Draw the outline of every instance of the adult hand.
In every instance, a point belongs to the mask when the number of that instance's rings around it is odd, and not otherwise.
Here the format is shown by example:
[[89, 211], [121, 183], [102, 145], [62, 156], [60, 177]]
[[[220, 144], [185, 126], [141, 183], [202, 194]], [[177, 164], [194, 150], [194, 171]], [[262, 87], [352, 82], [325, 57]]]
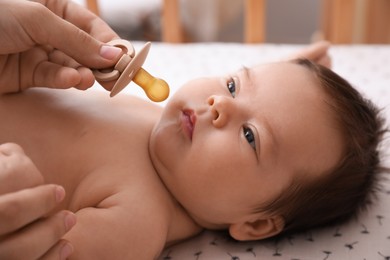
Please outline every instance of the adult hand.
[[62, 211], [49, 217], [43, 217], [64, 199], [65, 193], [64, 189], [60, 186], [56, 185], [43, 185], [43, 177], [33, 163], [24, 153], [21, 147], [15, 144], [9, 143], [0, 145], [0, 259], [36, 259], [40, 258], [49, 259], [64, 259], [72, 253], [72, 246], [66, 241], [60, 238], [75, 225], [76, 219], [73, 213], [66, 211]]
[[20, 0], [0, 0], [0, 92], [16, 92], [30, 87], [41, 86], [55, 88], [66, 88], [75, 87], [79, 89], [86, 89], [92, 86], [94, 81], [94, 76], [89, 68], [105, 68], [113, 66], [120, 57], [121, 49], [103, 44], [119, 36], [101, 19], [83, 7], [71, 1], [63, 0], [36, 0], [32, 1]]

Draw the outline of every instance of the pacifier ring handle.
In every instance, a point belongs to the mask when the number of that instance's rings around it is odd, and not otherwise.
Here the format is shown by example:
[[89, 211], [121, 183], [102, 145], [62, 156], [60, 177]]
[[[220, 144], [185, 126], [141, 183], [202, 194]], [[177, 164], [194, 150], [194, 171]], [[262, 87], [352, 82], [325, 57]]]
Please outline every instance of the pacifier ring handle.
[[116, 80], [115, 84], [110, 93], [110, 97], [113, 97], [126, 87], [132, 80], [144, 90], [149, 99], [153, 101], [158, 102], [165, 100], [169, 94], [169, 86], [164, 80], [154, 77], [141, 67], [145, 61], [152, 43], [147, 42], [140, 51], [136, 54], [131, 43], [122, 39], [117, 39], [107, 43], [120, 48], [125, 52], [112, 69], [94, 70], [93, 72], [97, 81], [106, 82]]

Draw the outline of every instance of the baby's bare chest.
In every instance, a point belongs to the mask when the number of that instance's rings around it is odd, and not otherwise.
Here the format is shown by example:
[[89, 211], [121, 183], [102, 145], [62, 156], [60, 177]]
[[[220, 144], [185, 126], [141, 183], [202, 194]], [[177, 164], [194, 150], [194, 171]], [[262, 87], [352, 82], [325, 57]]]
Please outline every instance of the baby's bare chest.
[[[32, 94], [34, 95], [18, 95], [0, 100], [0, 116], [3, 125], [0, 131], [0, 142], [15, 142], [22, 146], [44, 176], [46, 183], [57, 183], [63, 185], [67, 192], [67, 199], [64, 205], [69, 204], [71, 199], [80, 186], [93, 173], [106, 174], [113, 183], [123, 184], [123, 174], [134, 175], [134, 179], [139, 172], [150, 171], [151, 167], [148, 150], [148, 142], [155, 118], [155, 113], [148, 110], [148, 105], [144, 111], [139, 103], [129, 104], [133, 110], [106, 99], [83, 98], [77, 95], [73, 96], [66, 93], [52, 96], [45, 93]], [[106, 181], [106, 177], [101, 176], [102, 187]], [[96, 176], [93, 176], [96, 180], [91, 183], [100, 183]]]

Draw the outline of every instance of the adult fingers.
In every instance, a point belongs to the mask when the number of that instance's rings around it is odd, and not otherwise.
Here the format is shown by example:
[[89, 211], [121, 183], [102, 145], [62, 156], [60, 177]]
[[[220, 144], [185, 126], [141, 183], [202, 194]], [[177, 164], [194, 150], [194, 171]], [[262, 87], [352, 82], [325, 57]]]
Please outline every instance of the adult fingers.
[[51, 210], [60, 202], [65, 198], [65, 190], [60, 186], [52, 184], [48, 184], [7, 194], [0, 196], [0, 224], [0, 235], [4, 235], [12, 232], [40, 218]]
[[21, 54], [20, 62], [21, 60], [20, 70], [24, 73], [20, 74], [23, 76], [20, 80], [20, 89], [23, 90], [28, 88], [37, 86], [62, 89], [72, 88], [73, 87], [84, 90], [92, 86], [95, 79], [91, 70], [83, 66], [63, 52], [58, 50], [46, 50], [41, 47], [35, 47]]
[[49, 61], [46, 61], [39, 63], [34, 72], [33, 86], [43, 86], [53, 88], [64, 89], [73, 87], [84, 90], [92, 86], [95, 80], [92, 72], [90, 69], [83, 67], [73, 68], [69, 67], [65, 67]]
[[0, 259], [36, 259], [46, 254], [61, 238], [68, 231], [76, 224], [76, 217], [73, 213], [66, 211], [62, 211], [48, 218], [42, 219], [32, 224], [18, 232], [4, 238], [0, 245]]
[[63, 0], [52, 1], [44, 0], [36, 0], [47, 6], [48, 8], [59, 16], [65, 19], [75, 25], [79, 28], [91, 35], [95, 38], [103, 42], [107, 42], [114, 39], [119, 37], [110, 27], [107, 23], [90, 11], [88, 9], [81, 6], [77, 3], [73, 1]]
[[91, 35], [95, 38], [103, 42], [107, 42], [114, 39], [119, 37], [110, 27], [110, 26], [99, 17], [92, 12], [87, 9], [76, 2], [75, 1], [61, 0], [52, 1], [48, 0], [31, 0], [37, 2], [45, 6], [58, 16], [66, 20], [75, 25], [79, 28]]
[[68, 241], [64, 240], [61, 240], [40, 258], [38, 259], [43, 260], [66, 259], [74, 252], [73, 247]]
[[23, 24], [24, 29], [33, 40], [35, 42], [42, 45], [49, 45], [64, 52], [81, 64], [88, 67], [95, 68], [103, 68], [111, 66], [117, 61], [122, 50], [116, 47], [106, 45], [71, 23], [61, 18], [47, 8], [42, 4], [31, 2], [31, 7], [29, 11], [24, 13], [23, 19], [30, 22]]
[[[92, 86], [95, 80], [94, 76], [91, 70], [87, 68], [82, 66], [77, 62], [73, 59], [61, 51], [55, 50], [49, 54], [49, 60], [54, 63], [60, 65], [72, 68], [74, 68], [80, 76], [80, 80], [79, 80], [78, 84], [71, 86], [81, 90], [85, 90]], [[61, 79], [63, 78], [58, 79], [59, 83], [65, 82], [68, 79], [65, 77], [65, 78]], [[43, 76], [45, 77], [47, 73], [45, 73], [45, 69], [42, 69]]]
[[49, 54], [48, 55], [48, 60], [59, 65], [60, 65], [73, 68], [77, 68], [81, 66], [80, 64], [70, 57], [61, 51], [54, 49], [56, 50], [51, 50]]

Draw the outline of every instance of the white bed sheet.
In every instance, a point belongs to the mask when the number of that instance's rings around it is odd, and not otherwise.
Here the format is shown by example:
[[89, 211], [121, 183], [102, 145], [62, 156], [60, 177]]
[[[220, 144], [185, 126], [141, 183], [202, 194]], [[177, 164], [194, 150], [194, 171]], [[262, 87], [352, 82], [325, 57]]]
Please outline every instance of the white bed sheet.
[[[381, 260], [390, 259], [390, 182], [389, 177], [383, 184], [383, 188], [379, 194], [379, 200], [367, 213], [363, 214], [357, 219], [337, 227], [311, 231], [304, 234], [299, 234], [277, 241], [236, 242], [219, 233], [207, 231], [196, 237], [167, 249], [161, 255], [160, 260], [189, 259], [241, 259], [294, 259], [298, 260], [311, 259], [376, 259]], [[149, 56], [144, 66], [149, 72], [166, 80], [170, 85], [173, 94], [181, 85], [190, 79], [201, 76], [222, 75], [236, 70], [244, 66], [250, 66], [280, 59], [303, 46], [297, 45], [273, 45], [269, 44], [257, 45], [227, 44], [217, 43], [205, 44], [172, 45], [160, 43], [153, 43]], [[332, 47], [330, 51], [333, 61], [333, 69], [348, 80], [367, 97], [383, 108], [383, 112], [389, 123], [390, 119], [390, 45], [339, 45]], [[123, 91], [146, 98], [139, 87], [132, 83]], [[390, 165], [390, 144], [388, 140], [383, 147], [386, 155], [386, 164]], [[134, 45], [137, 51], [143, 44], [137, 42]]]

